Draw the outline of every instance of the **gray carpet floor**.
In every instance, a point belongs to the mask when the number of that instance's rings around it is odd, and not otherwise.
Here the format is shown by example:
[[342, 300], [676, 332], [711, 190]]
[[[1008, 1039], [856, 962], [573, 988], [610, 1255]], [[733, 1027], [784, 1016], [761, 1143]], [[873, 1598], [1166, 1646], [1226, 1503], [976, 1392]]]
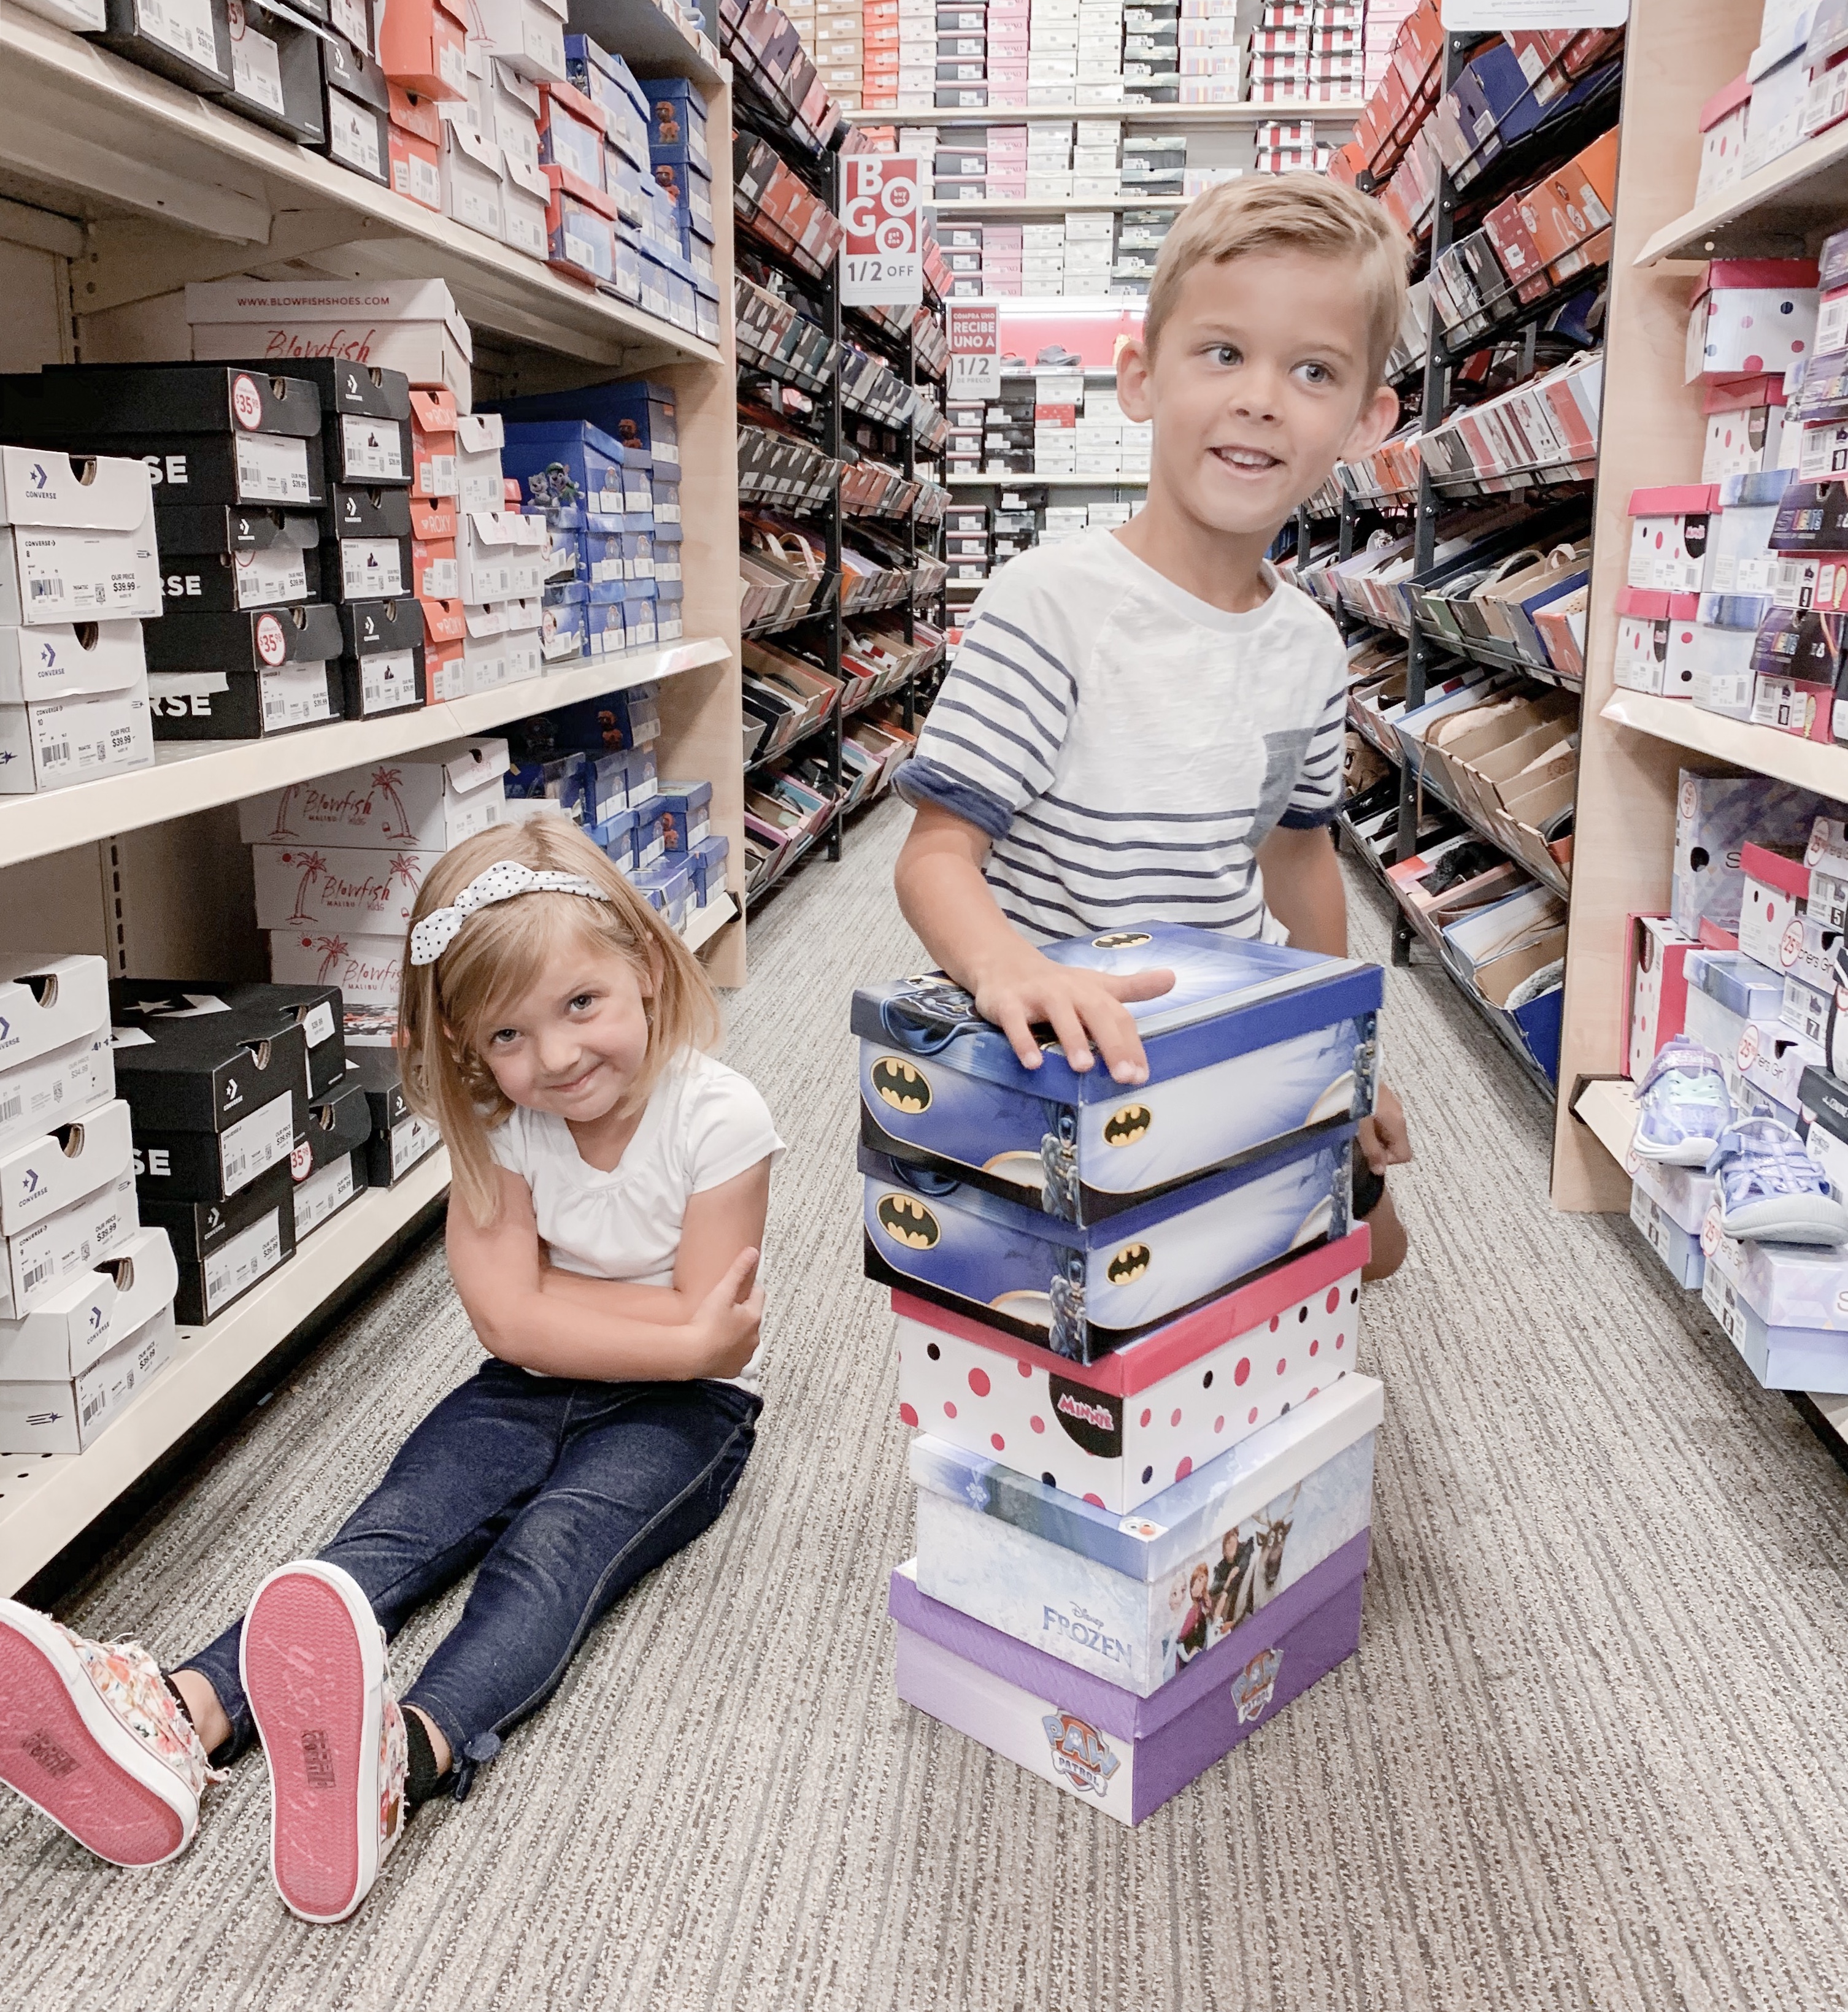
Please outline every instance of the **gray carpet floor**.
[[[1361, 1653], [1133, 1834], [895, 1703], [883, 1578], [910, 1550], [911, 1514], [886, 1315], [859, 1272], [849, 990], [918, 963], [888, 891], [904, 813], [893, 807], [854, 829], [847, 865], [809, 866], [753, 926], [753, 979], [733, 1004], [727, 1056], [765, 1089], [791, 1148], [772, 1208], [768, 1405], [757, 1453], [726, 1517], [611, 1617], [543, 1715], [513, 1737], [467, 1804], [428, 1808], [351, 1925], [316, 1930], [287, 1917], [267, 1880], [266, 1773], [254, 1754], [208, 1803], [192, 1852], [152, 1875], [102, 1868], [16, 1801], [0, 1807], [0, 2004], [12, 2008], [1011, 2008], [1814, 2007], [1841, 2002], [1848, 1839], [1846, 1479], [1783, 1400], [1759, 1391], [1725, 1343], [1618, 1220], [1559, 1218], [1545, 1207], [1549, 1114], [1435, 972], [1392, 975], [1386, 1057], [1413, 1123], [1418, 1163], [1395, 1179], [1415, 1256], [1365, 1304], [1361, 1357], [1388, 1389]], [[477, 1352], [433, 1245], [379, 1293], [78, 1593], [65, 1618], [177, 1657], [226, 1624], [265, 1568], [328, 1536], [434, 1397], [471, 1370]], [[1381, 897], [1356, 885], [1357, 947], [1384, 955]], [[459, 1602], [422, 1615], [396, 1653], [413, 1671]]]

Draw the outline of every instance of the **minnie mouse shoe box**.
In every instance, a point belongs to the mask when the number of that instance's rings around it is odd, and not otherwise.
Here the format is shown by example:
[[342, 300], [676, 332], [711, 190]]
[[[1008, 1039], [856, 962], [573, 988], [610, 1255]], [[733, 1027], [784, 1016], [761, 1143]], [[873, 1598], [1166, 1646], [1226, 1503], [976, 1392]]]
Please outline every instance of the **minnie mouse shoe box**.
[[246, 844], [313, 841], [321, 845], [393, 851], [402, 847], [439, 851], [505, 819], [505, 775], [509, 759], [506, 740], [492, 736], [448, 744], [419, 756], [338, 772], [240, 802], [240, 835]]
[[1177, 1190], [1283, 1142], [1329, 1137], [1372, 1111], [1382, 976], [1376, 967], [1172, 925], [1155, 924], [1049, 945], [1045, 954], [1062, 965], [1118, 975], [1165, 968], [1176, 974], [1169, 992], [1130, 1006], [1149, 1058], [1149, 1081], [1129, 1091], [1097, 1068], [1081, 1075], [1050, 1049], [1036, 1072], [1022, 1068], [1004, 1034], [978, 1016], [969, 994], [938, 973], [854, 994], [851, 1024], [858, 1037], [862, 1143], [871, 1150], [1076, 1224], [1097, 1224], [1167, 1195], [1169, 1211], [1186, 1206]]
[[1369, 1529], [1375, 1433], [1382, 1418], [1382, 1387], [1370, 1378], [1347, 1373], [1258, 1433], [1123, 1516], [924, 1434], [912, 1443], [910, 1468], [918, 1489], [917, 1585], [929, 1598], [1141, 1698], [1149, 1697], [1218, 1641], [1231, 1638], [1312, 1569]]
[[1314, 1396], [1342, 1371], [1354, 1368], [1357, 1351], [1359, 1285], [1369, 1240], [1364, 1225], [1342, 1240], [1300, 1258], [1083, 1369], [1043, 1348], [904, 1293], [895, 1293], [901, 1419], [973, 1456], [995, 1457], [1061, 1491], [1120, 1514], [1132, 1511]]
[[899, 1566], [891, 1576], [888, 1609], [895, 1624], [899, 1698], [1119, 1821], [1136, 1825], [1358, 1650], [1368, 1536], [1364, 1531], [1286, 1588], [1233, 1634], [1215, 1643], [1151, 1696], [1142, 1697], [929, 1598], [918, 1589], [915, 1564]]

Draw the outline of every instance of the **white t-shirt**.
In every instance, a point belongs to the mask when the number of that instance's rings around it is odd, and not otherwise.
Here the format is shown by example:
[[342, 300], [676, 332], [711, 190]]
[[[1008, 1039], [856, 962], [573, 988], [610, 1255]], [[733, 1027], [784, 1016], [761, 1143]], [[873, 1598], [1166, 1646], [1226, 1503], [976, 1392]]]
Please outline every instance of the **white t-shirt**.
[[[695, 1051], [663, 1072], [616, 1167], [605, 1172], [585, 1162], [564, 1119], [519, 1107], [488, 1134], [493, 1158], [525, 1180], [531, 1193], [537, 1229], [555, 1266], [592, 1277], [671, 1287], [687, 1204], [692, 1195], [715, 1188], [784, 1149], [765, 1102], [751, 1083], [709, 1056]], [[761, 1345], [737, 1377], [728, 1380], [755, 1392], [759, 1388]]]
[[1001, 910], [1031, 940], [1041, 942], [1154, 921], [1186, 923], [1240, 936], [1284, 937], [1267, 908], [1256, 851], [1272, 829], [1330, 824], [1342, 801], [1347, 674], [1345, 647], [1329, 615], [1267, 571], [1268, 598], [1248, 612], [1227, 612], [1190, 595], [1102, 528], [1016, 557], [984, 588], [966, 622], [952, 669], [896, 786], [913, 803], [933, 801], [983, 830], [993, 842], [985, 875]]

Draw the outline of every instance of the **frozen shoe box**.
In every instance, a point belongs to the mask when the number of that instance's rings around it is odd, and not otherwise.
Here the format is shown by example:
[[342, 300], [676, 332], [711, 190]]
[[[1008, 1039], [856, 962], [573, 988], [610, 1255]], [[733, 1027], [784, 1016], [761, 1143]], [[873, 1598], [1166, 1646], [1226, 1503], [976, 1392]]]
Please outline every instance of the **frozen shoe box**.
[[1147, 1332], [1297, 1250], [1346, 1236], [1350, 1224], [1351, 1123], [1200, 1179], [1089, 1226], [1068, 1223], [1028, 1200], [1009, 1200], [952, 1177], [861, 1147], [866, 1275], [1028, 1340], [1044, 1341], [1058, 1356], [1086, 1362]]
[[1637, 1157], [1632, 1168], [1631, 1220], [1681, 1286], [1698, 1290], [1703, 1283], [1705, 1265], [1700, 1233], [1714, 1193], [1714, 1177], [1699, 1170], [1674, 1167]]
[[1297, 1581], [1231, 1636], [1216, 1643], [1152, 1696], [1144, 1698], [1022, 1643], [920, 1593], [912, 1566], [899, 1566], [891, 1576], [888, 1607], [895, 1625], [898, 1697], [1126, 1825], [1137, 1825], [1358, 1649], [1368, 1536], [1363, 1532]]
[[1149, 1081], [1128, 1090], [1100, 1067], [1080, 1075], [1049, 1048], [1036, 1072], [1022, 1068], [1004, 1033], [977, 1016], [971, 996], [939, 974], [855, 993], [851, 1026], [858, 1036], [862, 1141], [869, 1149], [1078, 1223], [1095, 1223], [1283, 1141], [1359, 1121], [1372, 1110], [1380, 972], [1375, 966], [1159, 923], [1047, 946], [1046, 954], [1060, 964], [1115, 973], [1171, 968], [1177, 982], [1165, 995], [1129, 1005], [1148, 1054]]
[[1704, 1302], [1762, 1386], [1768, 1388], [1848, 1393], [1848, 1250], [1739, 1240], [1719, 1231], [1717, 1207], [1711, 1213], [1701, 1234], [1707, 1263], [1702, 1290]]
[[164, 1307], [78, 1376], [70, 1379], [0, 1382], [0, 1454], [73, 1454], [86, 1450], [107, 1426], [114, 1424], [130, 1401], [172, 1358], [176, 1340], [174, 1310]]
[[1340, 1375], [1318, 1396], [1126, 1515], [1098, 1507], [1004, 1466], [922, 1435], [911, 1443], [910, 1471], [918, 1489], [918, 1586], [929, 1597], [1145, 1698], [1369, 1526], [1375, 1435], [1382, 1413], [1382, 1386], [1362, 1375]]
[[1364, 1225], [1340, 1241], [1299, 1258], [1083, 1369], [1042, 1348], [903, 1293], [895, 1293], [901, 1419], [972, 1454], [995, 1457], [1054, 1488], [1120, 1513], [1133, 1510], [1303, 1402], [1339, 1370], [1354, 1368], [1357, 1351], [1359, 1281], [1368, 1244]]

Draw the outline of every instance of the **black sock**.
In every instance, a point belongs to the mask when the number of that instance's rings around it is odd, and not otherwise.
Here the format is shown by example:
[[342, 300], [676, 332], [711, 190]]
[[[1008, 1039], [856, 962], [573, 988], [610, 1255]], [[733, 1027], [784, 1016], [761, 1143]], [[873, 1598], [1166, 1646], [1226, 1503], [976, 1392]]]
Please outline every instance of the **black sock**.
[[438, 1771], [428, 1732], [420, 1714], [407, 1709], [403, 1713], [407, 1741], [407, 1771], [405, 1787], [405, 1802], [412, 1810], [443, 1792], [443, 1785], [448, 1778], [448, 1771]]

